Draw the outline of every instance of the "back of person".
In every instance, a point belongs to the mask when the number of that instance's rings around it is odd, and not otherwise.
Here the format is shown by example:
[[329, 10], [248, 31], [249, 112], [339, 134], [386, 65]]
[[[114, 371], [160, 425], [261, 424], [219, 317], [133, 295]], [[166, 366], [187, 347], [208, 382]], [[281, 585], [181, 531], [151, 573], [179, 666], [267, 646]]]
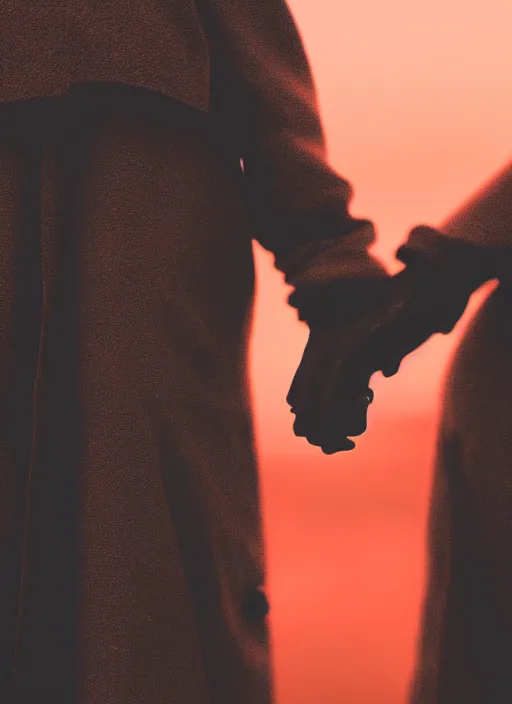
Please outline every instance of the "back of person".
[[158, 0], [58, 0], [50, 2], [43, 0], [16, 0], [2, 3], [0, 17], [0, 102], [10, 102], [36, 97], [64, 95], [72, 83], [88, 81], [121, 82], [156, 90], [202, 110], [208, 110], [209, 90], [209, 48], [194, 0], [171, 0], [165, 3]]

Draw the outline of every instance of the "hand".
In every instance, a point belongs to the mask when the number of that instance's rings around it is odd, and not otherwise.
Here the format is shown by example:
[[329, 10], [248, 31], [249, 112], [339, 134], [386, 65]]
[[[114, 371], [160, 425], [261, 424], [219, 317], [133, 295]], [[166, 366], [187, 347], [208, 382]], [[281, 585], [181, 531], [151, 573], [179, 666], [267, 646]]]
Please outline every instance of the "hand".
[[369, 405], [373, 400], [373, 392], [369, 387], [369, 374], [358, 375], [354, 374], [348, 380], [338, 375], [344, 327], [333, 323], [312, 327], [303, 356], [293, 380], [287, 397], [287, 401], [296, 417], [294, 424], [294, 431], [297, 436], [306, 438], [310, 444], [318, 446], [328, 455], [353, 449], [356, 445], [348, 436], [358, 436], [365, 432], [367, 425], [366, 413]]
[[469, 299], [470, 289], [451, 282], [422, 269], [407, 268], [390, 279], [388, 290], [383, 296], [381, 302], [365, 315], [353, 330], [350, 337], [351, 354], [358, 360], [360, 365], [366, 365], [371, 372], [381, 371], [386, 378], [397, 373], [404, 358], [421, 346], [435, 333], [447, 334], [451, 331], [463, 313]]
[[449, 332], [463, 312], [469, 297], [468, 290], [453, 290], [438, 277], [433, 280], [417, 269], [407, 269], [388, 280], [383, 289], [378, 303], [351, 323], [323, 323], [312, 326], [304, 354], [286, 399], [295, 415], [294, 431], [297, 436], [305, 437], [311, 444], [319, 446], [326, 455], [356, 447], [350, 436], [355, 437], [365, 432], [367, 425], [366, 412], [374, 396], [368, 384], [374, 372], [381, 370], [385, 376], [391, 376], [397, 372], [403, 359], [436, 332]]

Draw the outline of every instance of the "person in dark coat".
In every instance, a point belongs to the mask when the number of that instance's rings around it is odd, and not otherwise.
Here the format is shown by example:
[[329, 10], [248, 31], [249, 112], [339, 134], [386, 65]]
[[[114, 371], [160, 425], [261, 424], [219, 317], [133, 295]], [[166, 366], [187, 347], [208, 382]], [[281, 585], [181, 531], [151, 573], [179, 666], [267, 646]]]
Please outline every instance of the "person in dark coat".
[[[275, 264], [298, 293], [297, 309], [310, 299], [322, 307], [335, 296], [356, 319], [388, 274], [368, 250], [375, 236], [371, 222], [350, 216], [351, 185], [329, 166], [311, 71], [297, 28], [284, 0], [102, 0], [6, 0], [0, 16], [0, 690], [4, 704], [190, 704], [267, 704], [273, 701], [259, 492], [247, 376], [247, 350], [254, 290], [253, 238], [275, 255]], [[347, 418], [366, 395], [360, 387], [347, 405]]]
[[332, 417], [336, 417], [338, 398], [357, 375], [368, 380], [374, 370], [382, 370], [387, 377], [397, 373], [402, 359], [436, 332], [449, 333], [462, 314], [472, 293], [486, 282], [496, 280], [500, 283], [482, 306], [463, 337], [448, 374], [439, 431], [437, 457], [430, 505], [427, 586], [423, 610], [417, 662], [410, 690], [410, 704], [504, 704], [512, 701], [512, 611], [509, 600], [512, 587], [512, 400], [510, 366], [512, 354], [512, 162], [508, 164], [440, 228], [417, 226], [397, 254], [407, 267], [388, 281], [380, 303], [359, 319], [356, 327], [336, 345], [330, 345], [327, 351], [307, 352], [297, 373], [289, 398], [296, 414], [296, 433], [323, 448], [332, 447]]

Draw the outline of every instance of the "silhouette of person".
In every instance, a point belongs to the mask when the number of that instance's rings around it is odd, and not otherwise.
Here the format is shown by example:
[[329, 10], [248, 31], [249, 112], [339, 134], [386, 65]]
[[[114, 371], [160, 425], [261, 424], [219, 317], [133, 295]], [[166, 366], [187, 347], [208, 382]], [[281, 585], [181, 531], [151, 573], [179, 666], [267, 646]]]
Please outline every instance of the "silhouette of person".
[[323, 448], [332, 446], [331, 417], [337, 413], [337, 394], [343, 394], [356, 377], [368, 381], [374, 370], [382, 370], [387, 377], [397, 373], [402, 359], [436, 332], [448, 333], [462, 315], [471, 294], [484, 283], [495, 279], [500, 282], [473, 320], [460, 345], [448, 375], [444, 398], [429, 518], [428, 579], [423, 611], [417, 663], [410, 692], [410, 704], [498, 704], [512, 701], [512, 612], [509, 601], [512, 588], [511, 528], [512, 524], [512, 396], [510, 390], [510, 360], [512, 356], [512, 329], [509, 317], [512, 303], [512, 163], [508, 164], [439, 229], [423, 226], [415, 228], [397, 254], [406, 269], [387, 281], [379, 303], [361, 317], [356, 327], [337, 344], [315, 354], [306, 350], [290, 392], [297, 433]]
[[[129, 0], [7, 1], [0, 12], [0, 570], [0, 686], [5, 704], [71, 704], [269, 704], [272, 698], [263, 541], [247, 372], [247, 347], [254, 290], [253, 238], [275, 255], [275, 263], [297, 294], [291, 302], [303, 317], [309, 304], [340, 322], [359, 317], [388, 274], [368, 250], [374, 239], [372, 223], [349, 215], [350, 185], [329, 166], [311, 71], [299, 33], [284, 0]], [[365, 409], [366, 389], [358, 388], [346, 402], [347, 419]], [[341, 310], [329, 313], [330, 300]]]

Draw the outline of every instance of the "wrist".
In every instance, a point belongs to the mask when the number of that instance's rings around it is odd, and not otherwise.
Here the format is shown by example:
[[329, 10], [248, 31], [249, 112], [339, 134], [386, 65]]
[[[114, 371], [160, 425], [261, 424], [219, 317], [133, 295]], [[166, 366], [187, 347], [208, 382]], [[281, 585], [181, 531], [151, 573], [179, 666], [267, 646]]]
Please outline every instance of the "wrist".
[[419, 226], [412, 230], [406, 243], [397, 250], [397, 258], [409, 267], [414, 267], [415, 271], [425, 279], [429, 279], [433, 287], [441, 288], [448, 293], [457, 291], [470, 295], [485, 282], [494, 279], [493, 260], [489, 250], [448, 236], [428, 226]]
[[463, 313], [474, 289], [473, 283], [467, 280], [457, 279], [449, 269], [438, 265], [435, 261], [415, 260], [409, 262], [405, 268], [395, 276], [395, 291], [391, 294], [393, 298], [404, 301], [405, 305], [410, 306], [416, 311], [415, 315], [420, 317], [432, 327], [432, 333], [438, 332], [445, 334], [451, 332]]
[[288, 298], [289, 304], [298, 309], [298, 319], [312, 326], [336, 323], [341, 325], [355, 320], [363, 315], [377, 303], [388, 289], [392, 277], [387, 274], [381, 276], [361, 279], [344, 279], [327, 282], [322, 285], [298, 287]]

